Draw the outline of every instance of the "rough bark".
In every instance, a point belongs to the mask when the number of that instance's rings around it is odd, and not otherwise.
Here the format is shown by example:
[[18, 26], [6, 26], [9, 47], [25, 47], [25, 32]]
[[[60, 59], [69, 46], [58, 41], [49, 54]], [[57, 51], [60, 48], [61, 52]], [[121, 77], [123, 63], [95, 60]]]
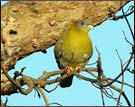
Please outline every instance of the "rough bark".
[[[21, 2], [10, 2], [2, 6], [1, 15], [1, 69], [1, 84], [2, 88], [1, 89], [1, 93], [8, 93], [10, 88], [13, 92], [14, 88], [12, 85], [4, 75], [2, 72], [4, 71], [6, 72], [10, 70], [15, 65], [18, 60], [27, 56], [34, 52], [41, 51], [46, 49], [55, 44], [59, 36], [69, 28], [71, 22], [74, 21], [82, 19], [89, 19], [92, 25], [96, 26], [100, 24], [111, 17], [123, 6], [128, 2], [126, 1], [97, 1], [99, 2], [91, 1], [77, 1], [79, 2], [71, 1], [44, 1], [46, 2], [40, 1], [34, 1], [30, 2], [26, 1]], [[7, 86], [8, 84], [8, 88], [4, 88]]]

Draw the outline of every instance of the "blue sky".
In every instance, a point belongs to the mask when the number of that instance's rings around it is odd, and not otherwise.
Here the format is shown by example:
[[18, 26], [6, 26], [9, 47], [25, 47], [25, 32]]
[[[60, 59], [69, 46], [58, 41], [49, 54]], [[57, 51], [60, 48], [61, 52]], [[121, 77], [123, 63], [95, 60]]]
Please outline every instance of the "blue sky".
[[[129, 41], [133, 42], [132, 39], [129, 29], [125, 20], [123, 19], [118, 20], [120, 21], [113, 21], [109, 19], [108, 20], [104, 22], [100, 25], [91, 30], [89, 33], [93, 43], [93, 47], [95, 47], [96, 46], [101, 53], [102, 63], [103, 69], [106, 76], [109, 77], [114, 78], [119, 74], [120, 70], [120, 63], [117, 55], [115, 50], [117, 49], [123, 61], [126, 61], [127, 58], [129, 58], [129, 52], [131, 52], [131, 48], [129, 44], [125, 41], [124, 36], [122, 31], [125, 31], [127, 37]], [[82, 106], [95, 105], [95, 106], [102, 105], [100, 90], [96, 88], [88, 82], [79, 79], [75, 77], [74, 78], [73, 83], [71, 87], [69, 88], [61, 88], [59, 87], [54, 91], [50, 93], [46, 93], [48, 99], [50, 103], [57, 102], [63, 105], [68, 106], [73, 105], [77, 106], [82, 105]], [[48, 49], [47, 50], [47, 54], [44, 54], [41, 52], [34, 53], [19, 61], [17, 63], [15, 66], [15, 70], [21, 70], [21, 68], [26, 67], [27, 67], [24, 72], [26, 76], [27, 75], [37, 78], [41, 75], [42, 75], [43, 71], [47, 71], [50, 72], [58, 69], [54, 56], [53, 50], [54, 46]], [[16, 106], [21, 105], [21, 106], [30, 105], [40, 105], [38, 106], [44, 105], [44, 102], [42, 98], [38, 99], [37, 94], [34, 98], [35, 92], [36, 91], [32, 91], [29, 95], [26, 96], [21, 94], [14, 94], [10, 96], [8, 96], [8, 105]], [[134, 102], [134, 93], [133, 89], [126, 86], [124, 86], [125, 93], [127, 94], [132, 104], [133, 105], [134, 105], [133, 100]], [[126, 71], [125, 76], [125, 82], [129, 83], [133, 85], [134, 84], [134, 80], [133, 75]], [[113, 99], [105, 98], [106, 105], [110, 105], [111, 106], [116, 105], [116, 103]], [[128, 17], [128, 19], [131, 25], [132, 29], [134, 29], [134, 14], [133, 14]], [[90, 63], [94, 63], [97, 59], [97, 53], [94, 48], [93, 56], [92, 57], [89, 62]], [[131, 2], [125, 6], [124, 9], [125, 11], [132, 4], [133, 6], [133, 2]], [[47, 90], [53, 88], [56, 84], [52, 86], [47, 86]], [[120, 95], [113, 91], [113, 92], [116, 98]], [[122, 97], [121, 102], [125, 105], [126, 105], [125, 101]], [[116, 14], [119, 15], [121, 14], [121, 11]], [[131, 68], [134, 64], [132, 60]], [[14, 70], [11, 70], [10, 73], [13, 73]], [[1, 98], [5, 100], [5, 96]], [[116, 84], [114, 85], [116, 85], [120, 87], [120, 85]], [[2, 4], [6, 2], [2, 1]]]

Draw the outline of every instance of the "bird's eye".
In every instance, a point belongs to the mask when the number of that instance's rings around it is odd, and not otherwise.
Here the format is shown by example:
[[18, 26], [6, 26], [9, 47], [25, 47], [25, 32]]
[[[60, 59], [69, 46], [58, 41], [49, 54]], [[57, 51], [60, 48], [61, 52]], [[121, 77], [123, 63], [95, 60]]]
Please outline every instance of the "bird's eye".
[[84, 22], [82, 22], [82, 25], [84, 25]]

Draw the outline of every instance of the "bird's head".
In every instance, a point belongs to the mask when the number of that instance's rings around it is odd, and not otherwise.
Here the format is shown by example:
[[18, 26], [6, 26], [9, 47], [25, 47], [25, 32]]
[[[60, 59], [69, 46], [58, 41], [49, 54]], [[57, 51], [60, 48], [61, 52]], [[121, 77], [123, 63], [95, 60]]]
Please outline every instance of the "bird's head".
[[79, 20], [75, 22], [76, 26], [79, 30], [81, 30], [85, 32], [87, 32], [93, 28], [93, 26], [91, 25], [89, 20], [85, 19], [81, 20]]

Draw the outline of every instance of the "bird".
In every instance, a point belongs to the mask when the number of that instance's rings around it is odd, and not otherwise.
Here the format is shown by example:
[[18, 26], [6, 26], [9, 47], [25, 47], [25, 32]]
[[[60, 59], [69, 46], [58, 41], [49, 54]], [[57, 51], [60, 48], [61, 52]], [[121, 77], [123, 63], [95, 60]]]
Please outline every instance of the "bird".
[[[93, 27], [88, 19], [83, 19], [81, 20], [73, 21], [70, 26], [68, 30], [61, 35], [56, 42], [54, 49], [54, 53], [57, 64], [59, 68], [59, 69], [72, 68], [70, 69], [79, 67], [80, 68], [84, 68], [86, 64], [87, 64], [93, 53], [93, 48], [91, 39], [88, 34], [88, 33]], [[73, 78], [73, 75], [70, 76], [61, 81], [60, 82], [60, 87], [64, 88], [69, 87], [71, 86]], [[61, 76], [65, 74], [65, 72], [61, 74]], [[71, 71], [72, 73], [72, 70]]]

